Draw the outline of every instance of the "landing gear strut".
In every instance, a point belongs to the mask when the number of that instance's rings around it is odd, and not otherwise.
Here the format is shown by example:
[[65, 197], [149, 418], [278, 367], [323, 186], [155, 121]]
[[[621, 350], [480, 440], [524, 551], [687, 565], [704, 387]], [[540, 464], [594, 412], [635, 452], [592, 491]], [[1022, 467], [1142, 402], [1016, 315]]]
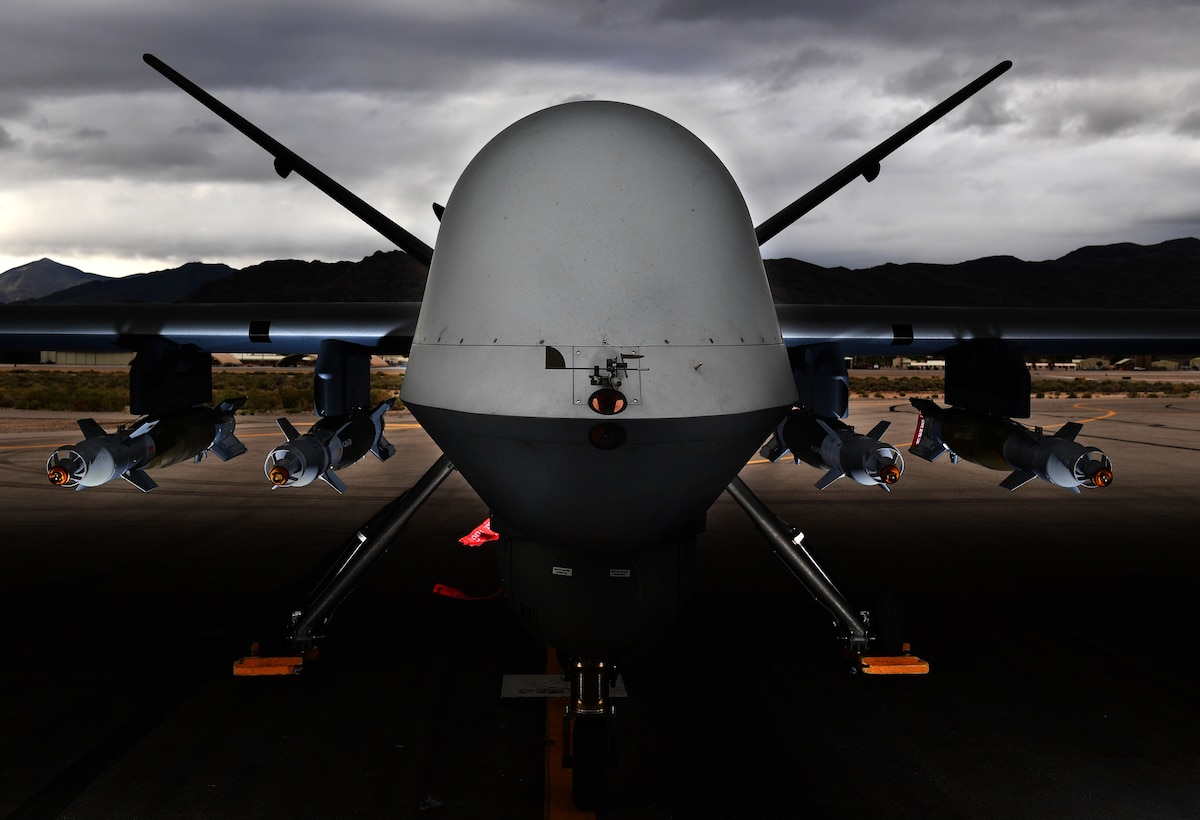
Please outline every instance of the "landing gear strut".
[[291, 613], [289, 625], [284, 634], [284, 641], [293, 654], [268, 657], [259, 656], [257, 643], [253, 646], [251, 656], [234, 662], [233, 671], [235, 676], [267, 676], [300, 674], [305, 660], [316, 656], [315, 642], [324, 636], [324, 630], [337, 608], [358, 582], [384, 554], [414, 514], [455, 468], [444, 453], [411, 488], [379, 511], [350, 537], [311, 594], [307, 605]]
[[771, 545], [776, 554], [821, 605], [828, 609], [843, 632], [847, 648], [855, 661], [852, 671], [861, 671], [867, 674], [928, 674], [928, 663], [907, 653], [889, 656], [869, 654], [874, 637], [870, 633], [870, 612], [856, 612], [803, 544], [802, 533], [772, 512], [746, 485], [740, 478], [735, 477], [726, 490], [744, 510]]
[[608, 690], [615, 683], [618, 672], [614, 665], [591, 659], [571, 659], [562, 666], [571, 686], [570, 700], [565, 710], [563, 720], [563, 734], [564, 742], [563, 767], [573, 769], [572, 797], [576, 807], [585, 810], [593, 810], [603, 802], [606, 793], [608, 769], [616, 766], [615, 746], [610, 724], [615, 712]]
[[443, 454], [411, 488], [382, 509], [349, 538], [339, 558], [335, 561], [312, 593], [308, 605], [292, 613], [291, 624], [285, 637], [295, 649], [308, 649], [321, 634], [336, 609], [357, 583], [384, 553], [419, 508], [455, 469], [449, 458]]

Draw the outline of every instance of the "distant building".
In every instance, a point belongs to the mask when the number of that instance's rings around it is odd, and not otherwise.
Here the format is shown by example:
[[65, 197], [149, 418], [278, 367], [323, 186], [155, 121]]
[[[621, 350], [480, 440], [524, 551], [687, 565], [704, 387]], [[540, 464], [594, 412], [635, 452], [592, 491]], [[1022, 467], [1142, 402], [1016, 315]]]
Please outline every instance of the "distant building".
[[44, 364], [76, 365], [85, 366], [128, 366], [134, 357], [134, 352], [87, 352], [65, 351], [41, 351], [39, 361]]
[[[31, 355], [25, 358], [11, 357], [0, 359], [6, 363], [49, 364], [76, 366], [129, 366], [135, 356], [135, 352], [110, 352], [40, 351], [36, 360]], [[234, 367], [246, 365], [277, 366], [311, 366], [315, 363], [316, 355], [302, 355], [284, 356], [280, 354], [254, 353], [216, 353], [211, 356], [213, 367]], [[386, 359], [373, 354], [369, 359], [371, 368], [402, 366], [408, 361], [405, 357], [390, 357]]]
[[[40, 351], [38, 362], [44, 364], [51, 364], [75, 366], [129, 366], [135, 355], [134, 351], [119, 352]], [[236, 366], [242, 363], [236, 356], [228, 354], [212, 354], [213, 366]]]
[[940, 370], [945, 368], [945, 360], [928, 359], [923, 361], [912, 360], [904, 357], [895, 357], [892, 363], [893, 368], [900, 369], [929, 370]]

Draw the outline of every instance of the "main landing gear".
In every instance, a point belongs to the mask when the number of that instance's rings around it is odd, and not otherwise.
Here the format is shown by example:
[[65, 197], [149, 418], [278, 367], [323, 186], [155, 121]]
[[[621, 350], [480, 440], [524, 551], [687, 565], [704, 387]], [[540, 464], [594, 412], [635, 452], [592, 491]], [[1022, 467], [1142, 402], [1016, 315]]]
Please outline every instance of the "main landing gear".
[[772, 512], [739, 477], [735, 477], [726, 490], [744, 510], [771, 545], [775, 553], [818, 602], [828, 610], [844, 633], [847, 650], [854, 662], [851, 671], [874, 675], [889, 674], [928, 674], [929, 666], [926, 661], [908, 654], [906, 643], [898, 647], [884, 646], [885, 651], [901, 650], [900, 654], [872, 654], [872, 643], [879, 644], [878, 636], [889, 628], [882, 622], [887, 613], [877, 612], [876, 623], [872, 624], [870, 611], [856, 612], [802, 543], [803, 534]]

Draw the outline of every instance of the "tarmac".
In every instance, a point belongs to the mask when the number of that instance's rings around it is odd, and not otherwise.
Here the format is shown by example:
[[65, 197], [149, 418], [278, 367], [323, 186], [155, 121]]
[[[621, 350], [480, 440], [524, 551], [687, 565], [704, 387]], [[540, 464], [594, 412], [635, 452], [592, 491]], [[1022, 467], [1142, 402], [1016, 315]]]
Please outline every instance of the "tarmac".
[[[725, 495], [711, 509], [696, 561], [697, 585], [684, 616], [653, 655], [626, 669], [617, 719], [620, 759], [601, 818], [1007, 817], [1200, 817], [1200, 715], [1195, 515], [1200, 503], [1200, 399], [1035, 400], [1032, 425], [1087, 420], [1079, 440], [1104, 448], [1114, 461], [1114, 485], [1078, 495], [1037, 482], [1010, 493], [996, 486], [1005, 476], [971, 464], [906, 458], [906, 473], [890, 494], [842, 481], [818, 493], [819, 472], [805, 465], [749, 463], [741, 477], [778, 514], [805, 531], [805, 542], [851, 599], [867, 607], [883, 589], [898, 596], [906, 638], [932, 668], [928, 677], [878, 678], [850, 674], [828, 617], [779, 563], [740, 509]], [[377, 567], [339, 610], [318, 659], [295, 678], [235, 679], [230, 666], [257, 639], [269, 647], [330, 551], [425, 471], [439, 452], [406, 413], [390, 413], [388, 436], [399, 453], [385, 464], [369, 458], [340, 473], [350, 490], [342, 497], [325, 485], [271, 492], [260, 468], [269, 448], [283, 438], [269, 417], [244, 417], [238, 428], [250, 452], [226, 464], [214, 458], [153, 473], [161, 488], [145, 495], [122, 481], [77, 493], [50, 486], [43, 468], [51, 450], [81, 437], [68, 414], [0, 414], [0, 647], [0, 818], [572, 817], [557, 780], [546, 776], [561, 754], [553, 734], [554, 708], [539, 699], [501, 699], [503, 676], [543, 674], [548, 656], [499, 599], [495, 550], [458, 544], [488, 513], [457, 473], [440, 488]], [[894, 423], [886, 438], [905, 449], [917, 417], [904, 399], [856, 400], [850, 422], [864, 430], [883, 417]], [[486, 599], [466, 602], [432, 594], [437, 583]]]

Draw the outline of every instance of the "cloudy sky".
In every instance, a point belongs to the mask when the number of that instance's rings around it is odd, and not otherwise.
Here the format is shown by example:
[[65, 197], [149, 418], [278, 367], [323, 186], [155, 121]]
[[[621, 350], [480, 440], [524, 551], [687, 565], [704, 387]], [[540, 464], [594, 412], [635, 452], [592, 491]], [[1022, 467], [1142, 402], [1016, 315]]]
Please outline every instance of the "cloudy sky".
[[980, 0], [579, 0], [254, 0], [54, 0], [8, 0], [0, 33], [0, 271], [46, 256], [88, 271], [116, 275], [160, 269], [199, 259], [241, 266], [272, 258], [357, 259], [389, 245], [300, 179], [278, 180], [267, 155], [148, 68], [140, 58], [148, 50], [168, 62], [432, 245], [438, 229], [429, 203], [445, 201], [465, 163], [499, 130], [528, 113], [575, 98], [615, 99], [652, 108], [680, 122], [715, 149], [739, 184], [758, 223], [1002, 58], [1016, 67], [975, 99], [892, 156], [874, 183], [857, 182], [764, 247], [764, 254], [855, 267], [890, 261], [952, 262], [1002, 253], [1032, 260], [1054, 258], [1082, 245], [1200, 236], [1200, 5], [1192, 0]]

